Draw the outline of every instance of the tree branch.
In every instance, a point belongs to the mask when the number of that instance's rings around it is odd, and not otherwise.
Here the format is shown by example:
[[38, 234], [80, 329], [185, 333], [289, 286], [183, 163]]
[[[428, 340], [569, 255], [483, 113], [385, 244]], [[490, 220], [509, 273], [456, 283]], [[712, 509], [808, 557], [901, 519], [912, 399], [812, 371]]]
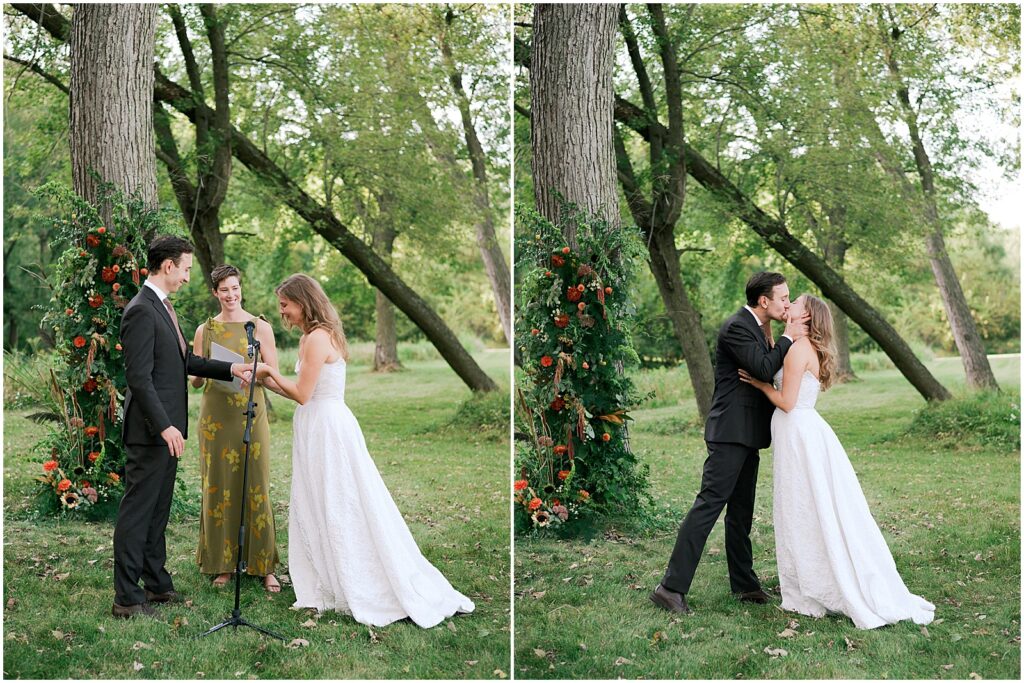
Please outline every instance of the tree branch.
[[69, 95], [71, 90], [57, 77], [45, 71], [35, 63], [12, 56], [4, 53], [4, 59], [13, 63], [16, 63], [25, 67], [29, 70], [46, 80], [63, 92], [64, 94]]

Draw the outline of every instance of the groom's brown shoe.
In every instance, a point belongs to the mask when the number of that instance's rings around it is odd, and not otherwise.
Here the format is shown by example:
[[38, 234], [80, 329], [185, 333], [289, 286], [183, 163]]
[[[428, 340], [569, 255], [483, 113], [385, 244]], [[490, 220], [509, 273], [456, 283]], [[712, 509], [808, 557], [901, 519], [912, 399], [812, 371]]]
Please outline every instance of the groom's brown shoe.
[[158, 614], [156, 610], [149, 602], [124, 606], [113, 602], [112, 615], [116, 618], [128, 619], [138, 615], [148, 616], [154, 618], [158, 618]]
[[690, 614], [692, 612], [687, 603], [685, 595], [670, 590], [659, 584], [649, 597], [652, 602], [656, 605], [671, 612], [683, 614]]
[[766, 604], [771, 602], [771, 597], [766, 592], [761, 589], [735, 594], [740, 602], [749, 602], [759, 604]]
[[147, 601], [151, 603], [180, 603], [184, 602], [183, 596], [173, 589], [162, 593], [155, 593], [147, 589], [146, 588], [145, 593]]

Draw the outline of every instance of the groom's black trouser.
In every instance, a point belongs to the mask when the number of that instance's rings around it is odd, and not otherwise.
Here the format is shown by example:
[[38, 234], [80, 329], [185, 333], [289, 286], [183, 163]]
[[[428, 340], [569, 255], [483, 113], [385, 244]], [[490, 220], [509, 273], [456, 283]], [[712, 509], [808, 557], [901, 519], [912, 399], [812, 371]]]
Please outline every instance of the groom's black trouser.
[[731, 589], [735, 593], [754, 591], [760, 588], [759, 580], [753, 570], [752, 548], [749, 536], [752, 523], [759, 459], [758, 450], [740, 444], [707, 442], [708, 456], [704, 465], [701, 488], [692, 507], [680, 527], [675, 545], [662, 584], [667, 588], [682, 594], [688, 593], [698, 563], [709, 535], [723, 509], [728, 506], [725, 519], [725, 542]]
[[157, 594], [173, 590], [172, 578], [165, 568], [166, 556], [165, 532], [169, 516], [175, 481], [178, 459], [171, 456], [167, 446], [129, 445], [127, 449], [125, 492], [120, 505], [113, 538], [115, 603], [125, 606], [146, 602], [145, 592], [137, 584], [142, 577], [145, 588]]

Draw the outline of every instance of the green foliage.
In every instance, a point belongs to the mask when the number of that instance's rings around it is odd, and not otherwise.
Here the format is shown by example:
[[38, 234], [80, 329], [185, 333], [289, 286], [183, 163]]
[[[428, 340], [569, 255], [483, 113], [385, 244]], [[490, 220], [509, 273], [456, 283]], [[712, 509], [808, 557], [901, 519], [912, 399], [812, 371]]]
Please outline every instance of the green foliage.
[[68, 188], [52, 181], [38, 190], [63, 211], [54, 224], [54, 253], [60, 254], [48, 277], [52, 295], [41, 323], [52, 332], [60, 367], [50, 371], [45, 383], [54, 422], [36, 450], [49, 455], [40, 465], [39, 509], [50, 512], [73, 511], [94, 517], [112, 514], [120, 497], [126, 455], [121, 440], [122, 418], [120, 404], [127, 389], [119, 333], [122, 310], [137, 292], [145, 271], [146, 237], [163, 226], [163, 218], [134, 199], [127, 198], [108, 185], [102, 188], [100, 201], [110, 204], [113, 224], [102, 225], [96, 209]]
[[917, 412], [906, 431], [906, 435], [933, 439], [941, 443], [957, 447], [982, 447], [995, 448], [1008, 453], [1019, 453], [1021, 441], [1020, 391], [1007, 390], [1002, 392], [980, 392], [944, 401], [931, 403]]
[[454, 415], [444, 426], [448, 428], [477, 433], [484, 438], [507, 443], [511, 416], [508, 391], [492, 391], [473, 395], [459, 405]]
[[629, 448], [627, 426], [628, 412], [641, 398], [622, 369], [639, 361], [629, 339], [635, 308], [629, 297], [635, 267], [643, 250], [636, 230], [612, 228], [567, 206], [563, 219], [574, 226], [577, 246], [570, 249], [560, 229], [524, 206], [517, 213], [516, 271], [519, 281], [516, 343], [522, 355], [524, 376], [517, 389], [529, 442], [517, 444], [516, 525], [518, 531], [555, 525], [567, 531], [587, 513], [642, 515], [647, 487], [646, 474]]

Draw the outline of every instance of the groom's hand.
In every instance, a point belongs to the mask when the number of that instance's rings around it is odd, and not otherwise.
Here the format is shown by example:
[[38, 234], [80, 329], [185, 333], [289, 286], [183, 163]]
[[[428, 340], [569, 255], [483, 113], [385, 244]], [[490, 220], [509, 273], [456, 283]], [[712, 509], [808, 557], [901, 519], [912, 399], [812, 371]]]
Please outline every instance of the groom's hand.
[[244, 381], [248, 381], [251, 374], [251, 369], [248, 364], [240, 363], [233, 363], [231, 366], [231, 374]]
[[171, 426], [161, 432], [161, 436], [166, 443], [170, 451], [172, 457], [178, 458], [184, 453], [184, 439], [180, 431], [175, 426]]
[[808, 322], [810, 317], [809, 313], [805, 312], [798, 318], [791, 318], [787, 319], [784, 335], [788, 337], [794, 342], [803, 337], [808, 336]]

